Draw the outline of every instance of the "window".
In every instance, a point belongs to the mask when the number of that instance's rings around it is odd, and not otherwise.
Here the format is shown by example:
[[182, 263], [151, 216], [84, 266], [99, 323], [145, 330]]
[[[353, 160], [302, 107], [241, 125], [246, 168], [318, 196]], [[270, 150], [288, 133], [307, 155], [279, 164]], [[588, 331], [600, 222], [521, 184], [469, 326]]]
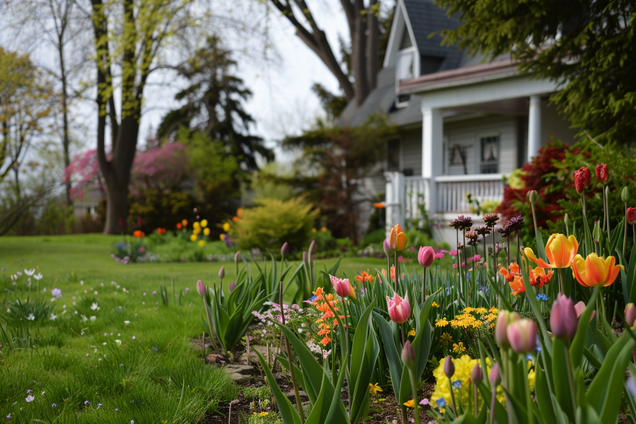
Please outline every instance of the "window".
[[481, 152], [481, 159], [480, 172], [484, 174], [498, 173], [499, 140], [499, 136], [487, 136], [480, 138]]
[[387, 142], [387, 171], [400, 171], [400, 139], [394, 139]]
[[397, 64], [397, 68], [396, 73], [398, 82], [405, 80], [413, 79], [415, 75], [414, 68], [414, 48], [408, 48], [410, 49], [403, 50], [398, 53]]

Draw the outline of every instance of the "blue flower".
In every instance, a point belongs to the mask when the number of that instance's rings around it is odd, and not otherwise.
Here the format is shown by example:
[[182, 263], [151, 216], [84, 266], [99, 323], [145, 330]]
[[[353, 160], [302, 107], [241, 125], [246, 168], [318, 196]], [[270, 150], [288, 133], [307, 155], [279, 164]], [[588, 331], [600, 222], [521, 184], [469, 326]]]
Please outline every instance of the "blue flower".
[[538, 294], [536, 298], [538, 299], [536, 300], [540, 300], [547, 301], [549, 300], [549, 297], [544, 294]]
[[461, 386], [461, 381], [459, 380], [454, 380], [456, 381], [452, 382], [453, 386], [457, 389], [459, 389]]
[[311, 298], [310, 296], [309, 302], [314, 302], [316, 298], [316, 297], [314, 294]]
[[531, 362], [533, 361], [533, 359], [532, 355], [528, 354], [527, 353], [526, 358], [527, 360]]
[[541, 353], [540, 341], [537, 334], [536, 339], [536, 349], [535, 349], [537, 353]]
[[443, 408], [446, 404], [446, 402], [444, 398], [441, 398], [436, 401], [436, 402], [439, 408]]

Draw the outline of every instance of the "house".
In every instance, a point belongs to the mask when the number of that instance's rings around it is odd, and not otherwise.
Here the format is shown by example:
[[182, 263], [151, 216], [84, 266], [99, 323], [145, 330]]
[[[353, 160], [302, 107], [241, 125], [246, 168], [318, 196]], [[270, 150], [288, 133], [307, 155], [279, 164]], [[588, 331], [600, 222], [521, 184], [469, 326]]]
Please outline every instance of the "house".
[[[567, 142], [573, 141], [576, 133], [548, 102], [549, 95], [559, 89], [555, 83], [521, 74], [509, 57], [500, 57], [489, 63], [483, 63], [480, 57], [472, 57], [454, 47], [441, 45], [440, 30], [456, 28], [459, 24], [430, 0], [398, 0], [392, 25], [383, 66], [378, 75], [378, 86], [359, 107], [349, 104], [341, 116], [343, 123], [353, 126], [362, 124], [372, 112], [388, 113], [391, 119], [401, 130], [402, 137], [387, 141], [384, 167], [386, 219], [387, 232], [392, 225], [418, 221], [423, 207], [430, 217], [442, 224], [436, 231], [436, 239], [452, 242], [456, 235], [446, 224], [460, 214], [470, 215], [470, 206], [466, 199], [466, 192], [480, 202], [489, 201], [502, 202], [504, 178], [532, 158], [551, 135]], [[479, 223], [479, 217], [473, 215], [473, 220]]]

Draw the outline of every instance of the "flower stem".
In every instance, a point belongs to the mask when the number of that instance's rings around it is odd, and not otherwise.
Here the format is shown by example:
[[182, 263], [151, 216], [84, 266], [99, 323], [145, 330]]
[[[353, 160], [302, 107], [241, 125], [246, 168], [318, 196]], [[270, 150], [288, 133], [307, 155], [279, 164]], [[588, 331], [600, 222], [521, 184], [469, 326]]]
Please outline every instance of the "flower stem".
[[449, 385], [451, 394], [451, 398], [453, 406], [454, 411], [456, 416], [460, 415], [459, 414], [457, 407], [453, 390], [453, 386], [450, 376], [449, 379]]
[[409, 375], [411, 384], [411, 388], [413, 393], [414, 411], [415, 419], [415, 423], [418, 424], [420, 423], [420, 420], [418, 408], [419, 404], [418, 405], [417, 390], [417, 385], [415, 377], [415, 373], [409, 367]]
[[[291, 345], [287, 337], [285, 335], [286, 346], [288, 358], [288, 365], [290, 376], [294, 390], [297, 408], [301, 419], [301, 423], [305, 422], [304, 412], [297, 383], [294, 376], [293, 369]], [[282, 325], [285, 325], [285, 317], [283, 303], [283, 283], [284, 282], [280, 281], [279, 290], [280, 308]]]

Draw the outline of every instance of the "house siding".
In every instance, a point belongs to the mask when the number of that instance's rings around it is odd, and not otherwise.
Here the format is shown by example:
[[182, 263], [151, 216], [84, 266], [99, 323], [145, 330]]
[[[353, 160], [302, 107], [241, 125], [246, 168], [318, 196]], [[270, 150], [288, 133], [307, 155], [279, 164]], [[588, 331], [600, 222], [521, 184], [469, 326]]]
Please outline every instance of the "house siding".
[[550, 137], [553, 136], [559, 140], [566, 143], [571, 144], [577, 140], [576, 136], [577, 130], [569, 128], [570, 124], [559, 114], [555, 106], [550, 104], [547, 98], [543, 98], [541, 104], [541, 145], [545, 146]]
[[[480, 137], [495, 135], [499, 136], [499, 150], [498, 173], [509, 173], [517, 168], [517, 118], [513, 116], [500, 116], [496, 117], [487, 117], [459, 122], [445, 123], [444, 128], [445, 141], [444, 158], [444, 175], [480, 174]], [[465, 173], [462, 161], [458, 159], [458, 149], [455, 154], [455, 164], [451, 165], [451, 150], [454, 146], [460, 146], [464, 147], [466, 162]]]
[[402, 158], [401, 165], [402, 173], [410, 169], [413, 176], [422, 176], [422, 129], [420, 128], [406, 130], [402, 135], [401, 154]]

